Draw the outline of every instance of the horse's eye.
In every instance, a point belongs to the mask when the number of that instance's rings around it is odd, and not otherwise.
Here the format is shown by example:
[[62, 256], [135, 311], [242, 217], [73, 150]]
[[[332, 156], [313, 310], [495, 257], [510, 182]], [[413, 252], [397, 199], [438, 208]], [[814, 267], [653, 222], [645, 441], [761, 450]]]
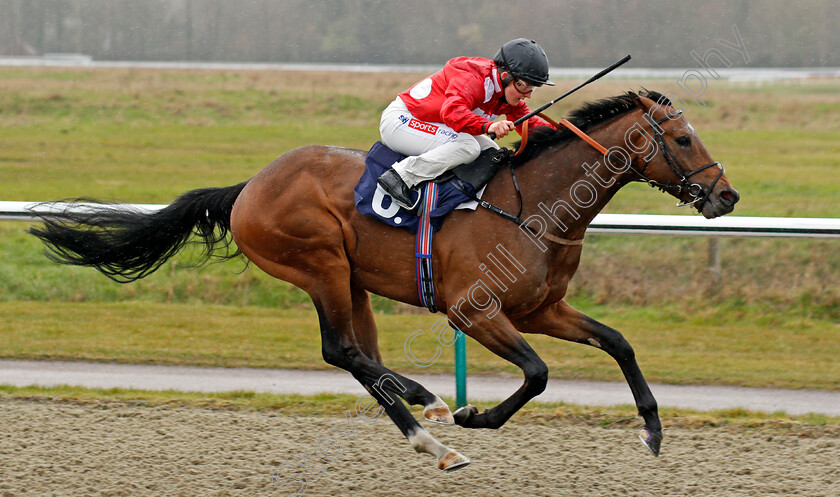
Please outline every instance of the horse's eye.
[[687, 147], [690, 146], [691, 142], [691, 138], [688, 136], [683, 136], [676, 138], [675, 142], [679, 145], [683, 147]]

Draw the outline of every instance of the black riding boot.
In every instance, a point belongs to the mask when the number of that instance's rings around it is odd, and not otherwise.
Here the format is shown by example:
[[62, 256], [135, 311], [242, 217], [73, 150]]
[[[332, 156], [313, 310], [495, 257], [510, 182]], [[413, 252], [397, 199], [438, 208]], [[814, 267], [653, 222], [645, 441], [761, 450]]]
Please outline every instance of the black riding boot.
[[411, 190], [394, 169], [389, 169], [377, 179], [377, 183], [382, 186], [386, 193], [392, 197], [397, 204], [407, 210], [412, 211], [415, 209], [419, 200], [419, 196], [417, 201], [413, 201], [411, 197]]

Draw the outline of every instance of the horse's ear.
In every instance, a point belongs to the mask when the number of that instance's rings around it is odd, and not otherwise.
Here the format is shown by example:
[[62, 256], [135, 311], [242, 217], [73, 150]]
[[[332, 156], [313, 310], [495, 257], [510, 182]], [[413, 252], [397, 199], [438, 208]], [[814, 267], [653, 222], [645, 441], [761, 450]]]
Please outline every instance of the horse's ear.
[[676, 109], [667, 97], [657, 92], [644, 90], [638, 94], [639, 107], [646, 113], [653, 117], [660, 114], [670, 119], [674, 119], [680, 116], [682, 112], [681, 109]]
[[665, 95], [655, 91], [649, 90], [643, 88], [637, 95], [641, 106], [646, 110], [648, 110], [655, 107], [661, 109], [667, 116], [675, 113], [666, 109], [670, 108], [676, 111], [680, 111], [683, 109], [675, 107], [670, 98]]
[[657, 102], [650, 98], [650, 93], [646, 89], [638, 93], [633, 93], [639, 104], [640, 108], [646, 111], [653, 107], [658, 105]]

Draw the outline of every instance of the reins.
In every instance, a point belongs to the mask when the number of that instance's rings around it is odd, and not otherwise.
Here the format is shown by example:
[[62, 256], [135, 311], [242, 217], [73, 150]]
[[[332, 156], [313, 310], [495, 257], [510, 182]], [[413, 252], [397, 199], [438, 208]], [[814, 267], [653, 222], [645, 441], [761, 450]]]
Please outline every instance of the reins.
[[[525, 223], [520, 217], [523, 209], [523, 199], [512, 161], [509, 165], [512, 180], [519, 202], [519, 212], [515, 215], [501, 208], [479, 198], [464, 188], [462, 182], [456, 178], [453, 184], [456, 188], [484, 208], [530, 231], [535, 235], [546, 239], [554, 243], [567, 246], [582, 246], [585, 238], [569, 239], [558, 237], [549, 233], [540, 234], [533, 228]], [[541, 113], [536, 114], [557, 129], [563, 125], [591, 146], [603, 154], [607, 154], [607, 149], [581, 130], [565, 119], [558, 122]], [[518, 156], [525, 148], [528, 138], [528, 120], [522, 122], [521, 142], [518, 149], [512, 156]], [[510, 150], [502, 149], [506, 152], [501, 152], [492, 160], [496, 161], [505, 160], [510, 161]]]
[[[543, 113], [536, 114], [557, 129], [561, 126], [565, 127], [584, 141], [604, 155], [608, 154], [608, 149], [600, 144], [595, 140], [566, 119], [562, 119], [560, 122], [555, 121]], [[527, 143], [528, 131], [528, 123], [526, 120], [523, 124], [522, 133], [522, 139], [519, 147], [514, 156], [520, 155], [524, 150]]]
[[[539, 115], [557, 129], [561, 123], [605, 155], [607, 150], [565, 119], [558, 123], [544, 115], [542, 111], [581, 88], [597, 80], [625, 63], [631, 59], [631, 55], [627, 55], [601, 71], [576, 87], [516, 120], [515, 125], [523, 124], [522, 140], [520, 147], [515, 155], [519, 154], [525, 147], [527, 140], [528, 121], [532, 116]], [[498, 207], [480, 199], [466, 190], [457, 178], [451, 183], [463, 193], [483, 207], [505, 218], [514, 222], [521, 227], [523, 226], [536, 235], [540, 235], [520, 218], [523, 207], [523, 200], [512, 162], [510, 168], [512, 180], [519, 200], [520, 207], [517, 215], [511, 214]], [[545, 232], [542, 236], [550, 241], [563, 245], [578, 246], [583, 244], [583, 238], [573, 240], [557, 237]], [[489, 133], [490, 137], [495, 140], [495, 133]], [[508, 160], [510, 156], [504, 155]]]
[[[664, 183], [651, 179], [644, 174], [650, 160], [646, 161], [641, 170], [629, 167], [639, 177], [638, 181], [644, 182], [663, 191], [674, 190], [678, 196], [684, 191], [694, 198], [691, 202], [681, 201], [678, 206], [692, 205], [700, 201], [698, 210], [702, 210], [710, 192], [724, 173], [724, 167], [718, 162], [712, 162], [693, 170], [689, 171], [682, 165], [665, 140], [659, 125], [678, 114], [667, 115], [657, 122], [645, 112], [645, 119], [651, 127], [653, 134], [666, 162], [681, 184]], [[453, 182], [456, 188], [484, 208], [527, 229], [535, 235], [540, 236], [558, 244], [570, 246], [578, 246], [583, 244], [584, 239], [565, 239], [546, 233], [541, 235], [533, 228], [520, 218], [523, 208], [523, 199], [513, 165], [511, 161], [510, 170], [513, 184], [519, 200], [519, 212], [515, 215], [479, 198], [465, 189], [459, 179]], [[566, 119], [556, 121], [541, 113], [536, 114], [557, 129], [562, 126], [569, 130], [603, 155], [608, 155], [608, 149]], [[521, 142], [516, 152], [512, 153], [507, 149], [502, 149], [493, 160], [495, 161], [510, 160], [511, 156], [519, 156], [525, 150], [528, 140], [528, 120], [522, 122]], [[692, 176], [716, 165], [720, 171], [707, 192], [701, 185], [688, 181]]]

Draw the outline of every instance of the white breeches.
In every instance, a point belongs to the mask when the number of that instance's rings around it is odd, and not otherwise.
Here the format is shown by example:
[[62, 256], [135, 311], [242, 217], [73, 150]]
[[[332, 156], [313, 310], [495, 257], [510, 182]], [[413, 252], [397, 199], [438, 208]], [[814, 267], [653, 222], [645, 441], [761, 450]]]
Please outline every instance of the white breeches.
[[435, 178], [456, 166], [474, 161], [479, 155], [481, 151], [490, 148], [499, 148], [497, 144], [486, 135], [475, 136], [465, 133], [459, 133], [442, 123], [427, 123], [412, 116], [401, 99], [397, 97], [382, 113], [380, 131], [382, 142], [391, 149], [409, 157], [393, 165], [393, 168], [406, 183], [410, 187]]

